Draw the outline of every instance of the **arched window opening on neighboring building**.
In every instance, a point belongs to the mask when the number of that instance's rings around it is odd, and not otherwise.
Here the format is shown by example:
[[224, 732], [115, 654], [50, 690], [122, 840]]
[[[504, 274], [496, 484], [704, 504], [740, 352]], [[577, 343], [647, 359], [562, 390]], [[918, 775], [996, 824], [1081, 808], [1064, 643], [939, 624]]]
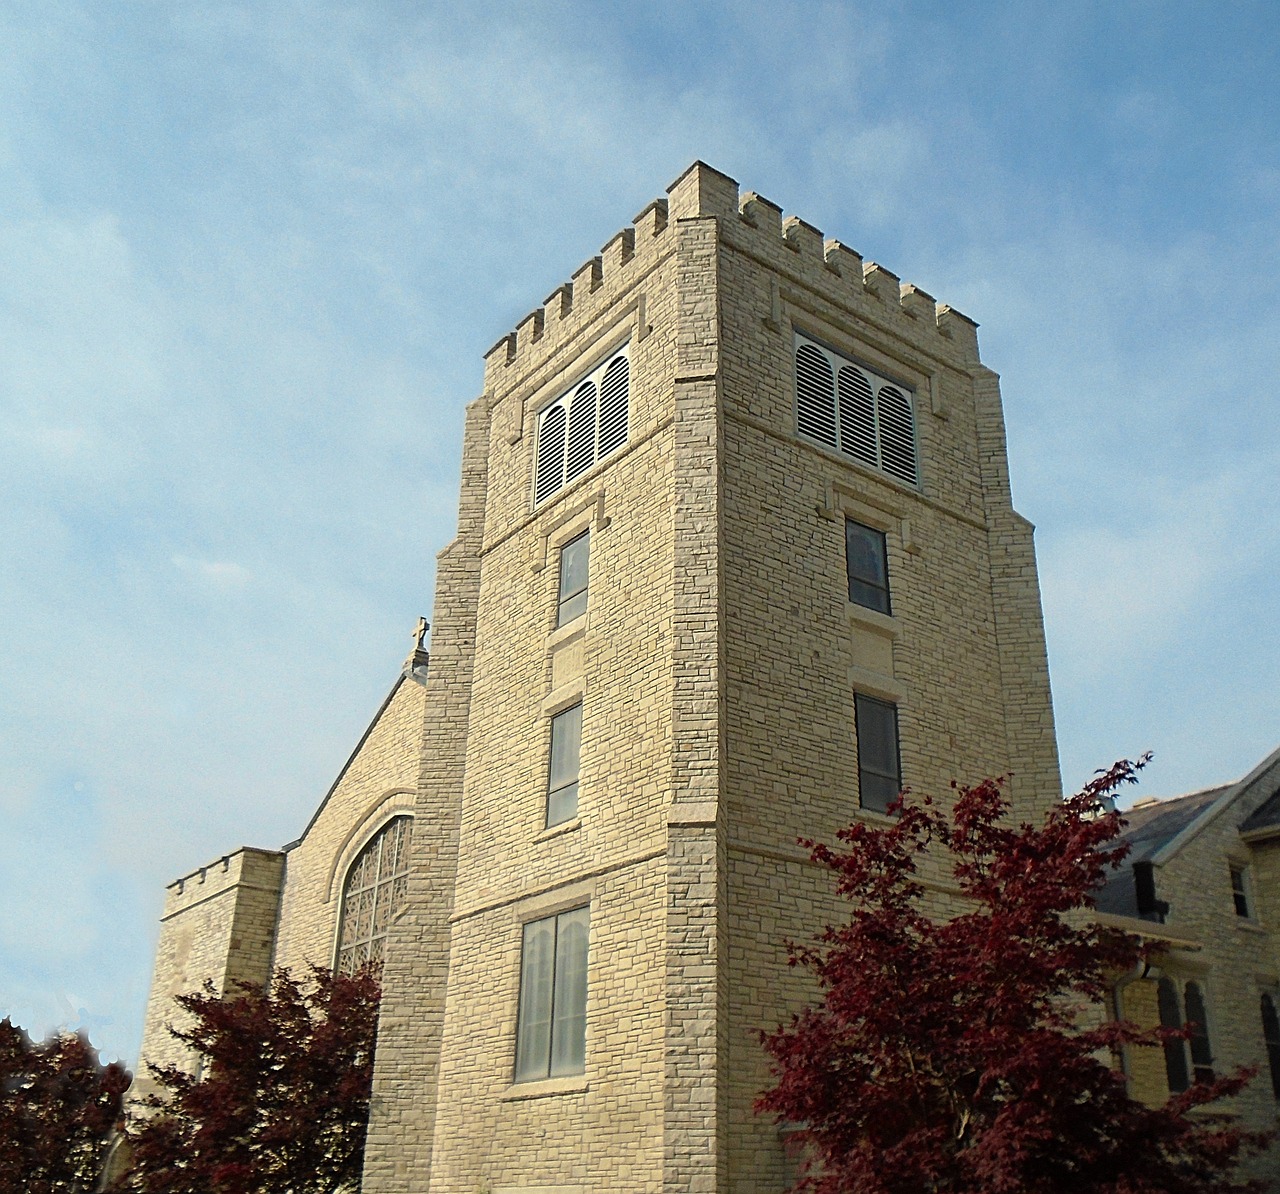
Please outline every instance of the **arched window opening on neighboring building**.
[[1267, 1052], [1273, 1095], [1280, 1101], [1280, 1016], [1278, 1016], [1275, 1002], [1270, 994], [1264, 993], [1261, 997], [1261, 1016], [1265, 1043]]
[[385, 955], [385, 945], [391, 919], [403, 903], [406, 889], [411, 842], [412, 816], [399, 816], [389, 821], [366, 843], [349, 868], [343, 889], [336, 969], [342, 974], [352, 974], [367, 964], [380, 965]]
[[1157, 987], [1158, 1005], [1161, 1025], [1166, 1028], [1190, 1030], [1188, 1039], [1172, 1039], [1164, 1041], [1164, 1053], [1168, 1086], [1171, 1093], [1184, 1092], [1193, 1080], [1198, 1083], [1213, 1082], [1215, 1075], [1205, 1000], [1200, 984], [1194, 981], [1187, 982], [1180, 994], [1174, 981], [1166, 976], [1159, 979]]

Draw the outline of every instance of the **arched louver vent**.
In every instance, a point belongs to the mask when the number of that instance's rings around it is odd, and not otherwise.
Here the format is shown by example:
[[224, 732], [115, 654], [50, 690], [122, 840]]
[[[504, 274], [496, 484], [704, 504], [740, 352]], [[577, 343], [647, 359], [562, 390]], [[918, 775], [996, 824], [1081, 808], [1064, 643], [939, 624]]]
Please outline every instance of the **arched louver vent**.
[[920, 485], [912, 394], [909, 388], [889, 380], [814, 341], [797, 334], [795, 352], [797, 433], [877, 469], [913, 487]]
[[601, 383], [599, 421], [599, 456], [602, 458], [626, 442], [628, 431], [628, 413], [629, 363], [626, 356], [616, 356], [607, 366]]
[[878, 427], [881, 456], [881, 466], [885, 472], [913, 486], [917, 484], [917, 471], [912, 408], [910, 399], [897, 386], [885, 385], [880, 388], [878, 396]]
[[535, 502], [539, 502], [559, 490], [564, 485], [564, 469], [566, 414], [565, 406], [557, 405], [543, 413], [539, 425], [537, 459], [535, 475]]
[[570, 390], [541, 412], [539, 417], [534, 482], [534, 503], [540, 504], [626, 442], [629, 432], [629, 348], [628, 344], [610, 356]]
[[876, 447], [874, 394], [869, 381], [862, 371], [851, 365], [841, 366], [838, 373], [840, 442], [845, 452], [873, 466], [878, 464]]
[[832, 370], [825, 355], [811, 344], [801, 344], [796, 353], [797, 426], [801, 434], [832, 447], [837, 447], [835, 391]]
[[582, 384], [573, 396], [569, 407], [565, 478], [566, 482], [575, 478], [594, 463], [596, 446], [597, 392], [594, 384], [589, 381]]

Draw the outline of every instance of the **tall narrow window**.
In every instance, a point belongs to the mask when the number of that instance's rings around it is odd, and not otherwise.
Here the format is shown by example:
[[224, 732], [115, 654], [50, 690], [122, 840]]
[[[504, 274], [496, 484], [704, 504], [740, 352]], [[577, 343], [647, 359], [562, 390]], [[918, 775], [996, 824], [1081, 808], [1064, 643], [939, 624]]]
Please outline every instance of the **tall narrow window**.
[[582, 1073], [585, 1067], [585, 1045], [589, 908], [582, 907], [524, 925], [515, 1068], [515, 1081], [521, 1082]]
[[[1186, 1055], [1186, 1042], [1181, 1039], [1170, 1039], [1163, 1042], [1163, 1048], [1168, 1089], [1172, 1094], [1187, 1091], [1190, 1081]], [[1177, 990], [1172, 980], [1165, 976], [1158, 979], [1157, 990], [1158, 1005], [1161, 1027], [1181, 1030], [1183, 1023]]]
[[1261, 1016], [1264, 1039], [1267, 1052], [1273, 1096], [1280, 1101], [1280, 1020], [1278, 1016], [1275, 1002], [1270, 994], [1264, 993], [1261, 997]]
[[1205, 1000], [1199, 983], [1190, 980], [1183, 988], [1181, 1005], [1177, 986], [1168, 976], [1158, 980], [1157, 993], [1161, 1027], [1189, 1030], [1189, 1038], [1166, 1040], [1163, 1045], [1169, 1091], [1174, 1094], [1185, 1091], [1193, 1080], [1198, 1083], [1212, 1082], [1215, 1076]]
[[560, 559], [557, 626], [563, 626], [584, 614], [587, 607], [589, 568], [589, 532], [584, 532], [561, 548]]
[[885, 533], [846, 518], [846, 555], [849, 601], [885, 614], [891, 613], [887, 570], [887, 550]]
[[1246, 885], [1246, 872], [1244, 867], [1232, 865], [1230, 869], [1230, 879], [1235, 911], [1237, 916], [1247, 918], [1251, 916]]
[[1184, 992], [1186, 1020], [1191, 1029], [1189, 1043], [1194, 1080], [1200, 1084], [1214, 1081], [1213, 1058], [1209, 1035], [1205, 1002], [1200, 986], [1194, 982], [1187, 982]]
[[582, 718], [582, 704], [578, 703], [554, 717], [551, 724], [551, 740], [546, 825], [550, 827], [577, 816]]
[[856, 693], [855, 701], [859, 794], [861, 808], [884, 812], [900, 793], [902, 785], [899, 746], [897, 708], [892, 704]]
[[412, 817], [400, 816], [385, 824], [362, 849], [350, 867], [344, 884], [336, 969], [348, 975], [367, 964], [378, 965], [382, 961], [391, 918], [403, 903], [406, 889], [411, 841]]

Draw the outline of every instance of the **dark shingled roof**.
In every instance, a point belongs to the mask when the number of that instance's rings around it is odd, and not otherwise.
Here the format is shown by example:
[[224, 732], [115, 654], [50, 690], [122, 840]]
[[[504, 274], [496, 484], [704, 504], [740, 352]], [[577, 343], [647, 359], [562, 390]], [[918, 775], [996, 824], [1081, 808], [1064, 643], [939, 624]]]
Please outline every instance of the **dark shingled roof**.
[[1207, 810], [1213, 802], [1234, 785], [1223, 785], [1171, 799], [1155, 801], [1121, 813], [1128, 823], [1119, 840], [1128, 842], [1132, 849], [1122, 864], [1111, 872], [1095, 898], [1098, 911], [1128, 916], [1139, 916], [1132, 864], [1148, 861]]
[[1239, 827], [1242, 834], [1255, 830], [1280, 826], [1280, 788], [1275, 793], [1254, 811]]
[[1222, 785], [1171, 799], [1158, 801], [1120, 813], [1128, 823], [1120, 839], [1129, 842], [1132, 848], [1125, 865], [1150, 859], [1187, 827], [1219, 797], [1233, 785]]

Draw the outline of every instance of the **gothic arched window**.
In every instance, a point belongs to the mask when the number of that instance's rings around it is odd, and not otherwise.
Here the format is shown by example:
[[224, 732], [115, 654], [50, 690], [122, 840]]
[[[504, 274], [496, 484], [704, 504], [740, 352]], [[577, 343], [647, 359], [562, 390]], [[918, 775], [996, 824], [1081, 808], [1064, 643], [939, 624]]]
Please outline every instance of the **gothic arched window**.
[[352, 974], [365, 964], [379, 965], [382, 961], [391, 918], [403, 903], [406, 888], [411, 840], [412, 820], [411, 816], [399, 816], [386, 823], [364, 846], [349, 868], [343, 890], [336, 970], [345, 974]]

